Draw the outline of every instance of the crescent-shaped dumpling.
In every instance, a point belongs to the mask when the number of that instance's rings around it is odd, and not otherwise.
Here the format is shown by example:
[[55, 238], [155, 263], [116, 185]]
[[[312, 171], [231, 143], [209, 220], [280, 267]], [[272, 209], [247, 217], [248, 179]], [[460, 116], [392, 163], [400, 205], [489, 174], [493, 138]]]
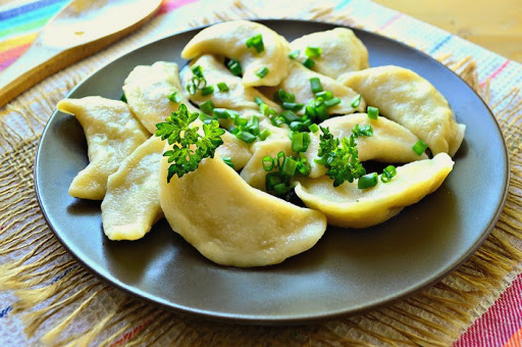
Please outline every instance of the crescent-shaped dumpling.
[[130, 109], [136, 117], [150, 133], [156, 132], [156, 124], [162, 121], [173, 112], [177, 110], [179, 104], [168, 99], [168, 97], [175, 92], [182, 98], [182, 102], [189, 103], [183, 98], [183, 93], [178, 74], [178, 66], [174, 63], [160, 61], [150, 65], [141, 65], [135, 67], [124, 81], [123, 90]]
[[89, 162], [88, 166], [79, 172], [72, 182], [69, 188], [69, 194], [74, 197], [95, 200], [102, 200], [105, 194], [108, 176], [116, 171], [123, 160], [148, 138], [148, 133], [132, 115], [126, 103], [95, 96], [78, 99], [63, 99], [57, 105], [58, 110], [75, 116], [83, 128], [87, 141]]
[[232, 162], [234, 170], [239, 170], [243, 168], [252, 156], [249, 145], [232, 134], [227, 131], [221, 136], [223, 143], [216, 149], [215, 156], [224, 159], [228, 159]]
[[[210, 99], [215, 107], [237, 110], [243, 110], [247, 109], [256, 110], [260, 107], [255, 103], [255, 98], [259, 97], [272, 108], [278, 108], [278, 106], [254, 88], [243, 85], [241, 78], [231, 74], [223, 64], [223, 61], [212, 55], [203, 55], [192, 62], [190, 66], [183, 68], [181, 72], [181, 81], [184, 92], [193, 77], [191, 67], [197, 66], [201, 66], [205, 80], [207, 81], [207, 86], [211, 86], [215, 89], [211, 95], [204, 95], [199, 91], [192, 95], [188, 95], [191, 101], [200, 104]], [[221, 91], [216, 85], [221, 82], [226, 83], [229, 89], [228, 91]]]
[[262, 160], [265, 156], [275, 157], [281, 151], [288, 155], [292, 155], [291, 142], [288, 138], [281, 138], [268, 141], [258, 142], [253, 145], [253, 154], [241, 172], [241, 177], [252, 187], [265, 191], [266, 185], [266, 176], [267, 172], [263, 169]]
[[121, 164], [117, 171], [108, 177], [106, 196], [101, 205], [103, 229], [107, 237], [112, 240], [136, 240], [141, 238], [150, 230], [152, 226], [162, 215], [159, 199], [159, 168], [165, 143], [158, 137], [152, 136], [132, 152]]
[[[288, 42], [276, 32], [261, 24], [243, 20], [237, 20], [213, 25], [202, 30], [191, 39], [184, 48], [180, 56], [185, 59], [192, 59], [205, 54], [213, 54], [235, 59], [240, 61], [243, 72], [242, 80], [245, 86], [277, 86], [287, 74], [287, 64], [289, 49]], [[259, 52], [253, 47], [247, 47], [247, 40], [257, 35], [262, 35], [264, 50]], [[263, 78], [257, 75], [259, 70], [267, 67], [268, 73]]]
[[440, 153], [432, 159], [416, 161], [397, 168], [396, 176], [388, 183], [382, 183], [379, 178], [378, 184], [373, 188], [362, 190], [357, 188], [357, 180], [352, 183], [346, 182], [338, 187], [334, 187], [330, 178], [324, 176], [316, 179], [302, 178], [296, 187], [295, 192], [308, 207], [316, 209], [327, 215], [328, 223], [336, 226], [354, 228], [366, 228], [384, 222], [397, 214], [405, 207], [417, 202], [437, 189], [452, 170], [454, 163], [446, 153]]
[[336, 29], [325, 31], [312, 33], [296, 39], [290, 43], [290, 47], [291, 51], [299, 50], [301, 59], [306, 59], [305, 52], [307, 47], [316, 47], [322, 49], [322, 55], [318, 58], [314, 59], [315, 64], [311, 69], [317, 72], [330, 77], [336, 79], [343, 73], [360, 70], [368, 68], [368, 52], [365, 46], [355, 35], [352, 30], [345, 28], [334, 28]]
[[166, 218], [173, 230], [178, 233], [207, 258], [219, 264], [243, 267], [261, 266], [279, 263], [289, 257], [308, 250], [320, 239], [326, 228], [326, 219], [322, 213], [314, 210], [299, 207], [251, 187], [231, 168], [218, 158], [207, 158], [201, 162], [198, 169], [180, 178], [176, 176], [167, 184], [166, 177], [168, 164], [166, 160], [162, 160], [160, 171], [160, 202]]
[[434, 154], [445, 152], [453, 156], [461, 145], [465, 130], [465, 125], [456, 123], [454, 115], [443, 95], [429, 82], [411, 70], [396, 66], [382, 66], [349, 73], [339, 78], [342, 83], [352, 88], [361, 94], [369, 105], [378, 107], [383, 115], [406, 127], [426, 143]]
[[[357, 147], [360, 161], [374, 160], [383, 162], [394, 163], [405, 163], [417, 160], [428, 158], [426, 154], [419, 155], [411, 149], [419, 139], [406, 128], [394, 122], [383, 117], [373, 120], [364, 114], [355, 114], [330, 118], [320, 124], [321, 127], [328, 127], [333, 136], [338, 138], [349, 137], [352, 133], [352, 129], [357, 125], [370, 125], [373, 129], [373, 135], [367, 137], [363, 136], [357, 137]], [[310, 144], [305, 154], [311, 166], [310, 178], [315, 178], [323, 175], [327, 172], [325, 167], [315, 162], [319, 149], [320, 137], [321, 131], [314, 133], [310, 133]]]
[[358, 111], [363, 112], [367, 106], [362, 97], [358, 106], [354, 109], [351, 105], [353, 101], [358, 95], [355, 91], [339, 82], [327, 76], [319, 74], [308, 69], [298, 62], [292, 61], [289, 64], [289, 73], [286, 79], [280, 84], [280, 88], [295, 95], [296, 102], [305, 104], [315, 97], [311, 89], [310, 78], [319, 78], [324, 90], [332, 92], [334, 97], [341, 99], [341, 103], [328, 109], [328, 114], [348, 114]]

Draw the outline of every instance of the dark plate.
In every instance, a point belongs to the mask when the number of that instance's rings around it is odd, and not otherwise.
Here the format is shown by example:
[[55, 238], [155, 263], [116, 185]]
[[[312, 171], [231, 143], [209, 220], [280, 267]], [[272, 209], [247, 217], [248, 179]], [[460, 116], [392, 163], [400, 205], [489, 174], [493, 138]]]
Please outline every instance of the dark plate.
[[[86, 146], [82, 129], [73, 117], [57, 112], [53, 114], [42, 136], [36, 161], [35, 177], [38, 199], [49, 224], [63, 244], [85, 265], [100, 276], [119, 287], [139, 296], [173, 309], [202, 316], [244, 322], [269, 324], [302, 322], [351, 313], [391, 301], [432, 283], [464, 261], [483, 241], [494, 224], [504, 201], [508, 177], [506, 149], [497, 123], [485, 104], [465, 82], [444, 66], [423, 53], [390, 39], [360, 30], [353, 30], [368, 48], [371, 66], [394, 64], [411, 69], [428, 79], [449, 101], [459, 121], [467, 125], [465, 140], [457, 155], [454, 170], [440, 189], [384, 224], [364, 230], [343, 230], [330, 228], [314, 248], [279, 265], [262, 268], [242, 269], [219, 266], [207, 260], [167, 226], [165, 221], [160, 221], [144, 239], [133, 242], [111, 242], [103, 235], [100, 213], [100, 203], [75, 199], [67, 194], [68, 187], [74, 176], [87, 165]], [[198, 29], [171, 36], [138, 49], [116, 60], [90, 76], [68, 95], [77, 98], [96, 94], [118, 100], [124, 79], [136, 65], [152, 63], [159, 60], [174, 61], [181, 65], [185, 63], [179, 56], [183, 47]], [[271, 20], [261, 21], [290, 40], [307, 33], [330, 29], [334, 25], [305, 21]]]

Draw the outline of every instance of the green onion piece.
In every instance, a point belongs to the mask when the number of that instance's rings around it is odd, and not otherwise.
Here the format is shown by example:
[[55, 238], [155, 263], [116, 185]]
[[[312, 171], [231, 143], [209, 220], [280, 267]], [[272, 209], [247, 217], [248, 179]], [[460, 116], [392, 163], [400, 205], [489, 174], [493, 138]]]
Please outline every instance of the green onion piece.
[[274, 95], [274, 99], [278, 102], [280, 103], [287, 102], [295, 102], [295, 95], [291, 93], [287, 92], [283, 89], [279, 89]]
[[213, 110], [215, 107], [212, 101], [210, 100], [208, 100], [199, 105], [200, 110], [204, 112], [205, 113], [212, 115], [213, 114]]
[[274, 172], [266, 175], [265, 180], [266, 178], [266, 182], [267, 190], [272, 190], [275, 185], [282, 183], [282, 179], [279, 173], [280, 172]]
[[369, 106], [367, 108], [367, 114], [370, 119], [378, 119], [379, 113], [379, 109], [377, 107]]
[[303, 63], [304, 66], [310, 69], [315, 66], [315, 64], [314, 60], [313, 60], [309, 58], [307, 58]]
[[333, 98], [333, 93], [330, 91], [322, 91], [315, 94], [316, 98], [317, 97], [323, 98], [325, 100], [329, 100]]
[[292, 150], [295, 152], [306, 152], [309, 146], [310, 142], [310, 137], [309, 133], [305, 132], [297, 132], [292, 134]]
[[313, 118], [317, 117], [317, 114], [315, 110], [315, 107], [311, 105], [307, 105], [306, 107], [305, 105], [305, 115], [313, 119]]
[[247, 125], [248, 121], [246, 118], [242, 118], [238, 116], [234, 118], [234, 124], [238, 126], [242, 127]]
[[288, 192], [289, 188], [285, 183], [281, 183], [279, 184], [278, 184], [273, 187], [274, 191], [277, 195], [282, 195]]
[[192, 67], [191, 72], [192, 70], [193, 75], [199, 78], [204, 78], [203, 75], [203, 70], [201, 66], [197, 65], [197, 66]]
[[228, 92], [229, 90], [229, 89], [228, 85], [224, 82], [219, 82], [217, 85], [218, 89], [222, 92]]
[[269, 73], [269, 69], [267, 67], [263, 67], [258, 70], [257, 70], [256, 74], [259, 78], [263, 78]]
[[256, 48], [254, 49], [258, 52], [256, 53], [260, 53], [264, 51], [264, 46], [263, 39], [261, 34], [259, 34], [249, 38], [246, 42], [246, 46], [249, 48]]
[[295, 172], [297, 168], [297, 162], [291, 157], [286, 157], [281, 168], [281, 173], [286, 176], [291, 177], [295, 175]]
[[412, 148], [414, 152], [418, 155], [422, 155], [428, 147], [428, 145], [421, 140], [419, 140]]
[[233, 118], [229, 110], [222, 108], [214, 108], [213, 110], [213, 114], [218, 118], [223, 119]]
[[319, 126], [316, 124], [314, 123], [309, 126], [309, 130], [314, 133], [317, 133], [315, 132], [319, 131]]
[[352, 130], [352, 134], [356, 137], [362, 136], [367, 137], [372, 136], [373, 134], [373, 130], [372, 126], [368, 124], [366, 125], [362, 125], [356, 124]]
[[262, 158], [262, 161], [263, 169], [268, 172], [274, 169], [274, 159], [270, 156], [266, 156]]
[[123, 92], [120, 98], [121, 101], [127, 103], [127, 99], [124, 93]]
[[243, 141], [247, 143], [251, 143], [255, 141], [257, 137], [249, 132], [240, 130], [239, 132], [235, 134], [236, 137]]
[[287, 123], [286, 122], [285, 118], [281, 116], [279, 116], [271, 118], [271, 123], [275, 126], [279, 127], [285, 123]]
[[174, 92], [168, 96], [168, 99], [173, 102], [176, 103], [180, 103], [182, 100], [182, 98], [180, 94], [176, 91]]
[[242, 74], [242, 68], [239, 61], [232, 59], [230, 59], [226, 64], [227, 67], [233, 75], [237, 76], [241, 76]]
[[199, 112], [199, 118], [202, 122], [207, 123], [208, 123], [214, 120], [215, 119], [211, 116], [205, 113], [201, 112], [200, 114]]
[[352, 108], [358, 108], [361, 102], [361, 96], [360, 94], [358, 95], [352, 100], [351, 105]]
[[383, 183], [387, 183], [390, 182], [393, 177], [396, 176], [397, 172], [396, 171], [396, 167], [392, 165], [388, 165], [383, 171], [383, 172], [381, 176], [381, 180]]
[[234, 165], [230, 157], [223, 157], [222, 160], [229, 166], [234, 169], [235, 169]]
[[286, 157], [286, 155], [283, 151], [279, 151], [276, 157], [276, 164], [278, 168], [281, 168], [283, 164]]
[[288, 123], [292, 122], [300, 119], [295, 113], [289, 110], [288, 110], [281, 112], [281, 116], [284, 117], [285, 121]]
[[299, 121], [292, 121], [289, 125], [289, 126], [291, 130], [296, 132], [305, 131], [307, 130], [307, 126], [301, 121], [297, 120]]
[[325, 120], [327, 117], [328, 119], [328, 114], [326, 105], [322, 104], [320, 105], [315, 107], [315, 111], [320, 120]]
[[254, 100], [257, 105], [260, 106], [263, 104], [264, 104], [264, 102], [261, 98], [256, 96]]
[[297, 166], [297, 170], [301, 175], [305, 176], [309, 176], [311, 171], [311, 166], [307, 159], [303, 156], [301, 154], [301, 158], [298, 159]]
[[246, 125], [246, 130], [254, 135], [258, 136], [260, 131], [259, 128], [259, 118], [255, 116], [251, 118]]
[[378, 181], [378, 177], [377, 173], [373, 172], [362, 176], [358, 179], [358, 188], [361, 189], [367, 189], [373, 187], [378, 184], [377, 183]]
[[211, 86], [207, 86], [201, 89], [201, 95], [204, 96], [210, 95], [213, 94], [214, 90], [214, 87], [210, 85]]
[[310, 78], [310, 83], [311, 89], [314, 94], [323, 91], [323, 88], [320, 79], [317, 77], [312, 77], [314, 78]]
[[294, 60], [299, 56], [300, 52], [299, 50], [295, 50], [293, 51], [288, 55], [290, 59], [293, 59]]
[[266, 129], [262, 131], [261, 131], [259, 135], [258, 136], [262, 141], [266, 140], [267, 137], [271, 135], [271, 134], [270, 130]]
[[283, 102], [282, 107], [283, 109], [287, 110], [296, 111], [296, 112], [301, 110], [304, 106], [303, 104], [292, 102]]
[[321, 56], [322, 52], [322, 48], [318, 47], [306, 47], [305, 51], [305, 55], [309, 58], [318, 58]]
[[324, 104], [327, 108], [335, 106], [341, 103], [341, 99], [337, 97], [335, 97], [333, 98], [325, 101]]

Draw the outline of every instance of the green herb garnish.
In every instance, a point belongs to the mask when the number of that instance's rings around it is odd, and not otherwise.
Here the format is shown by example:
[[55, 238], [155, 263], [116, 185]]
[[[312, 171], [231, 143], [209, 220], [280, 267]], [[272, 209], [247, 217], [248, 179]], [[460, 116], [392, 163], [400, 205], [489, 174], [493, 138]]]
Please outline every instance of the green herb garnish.
[[182, 100], [182, 96], [176, 91], [175, 91], [167, 97], [172, 102], [176, 103], [180, 103]]
[[310, 69], [315, 66], [315, 61], [310, 58], [307, 58], [303, 63], [304, 66]]
[[235, 169], [235, 167], [230, 157], [223, 157], [222, 160], [229, 166], [233, 169]]
[[374, 119], [374, 120], [378, 119], [379, 115], [379, 108], [371, 106], [368, 106], [367, 109], [367, 114], [370, 119]]
[[321, 56], [322, 52], [322, 48], [318, 47], [306, 47], [305, 51], [305, 55], [309, 58], [318, 58]]
[[259, 78], [263, 78], [269, 73], [269, 69], [267, 67], [263, 67], [259, 69], [256, 73], [256, 74]]
[[418, 156], [422, 155], [428, 147], [428, 145], [421, 140], [418, 140], [420, 141], [416, 142], [412, 149]]
[[299, 50], [295, 50], [293, 51], [288, 55], [290, 59], [294, 60], [299, 57], [300, 52]]
[[360, 94], [358, 95], [352, 100], [351, 105], [352, 108], [358, 108], [361, 102], [361, 98], [362, 98]]
[[392, 165], [389, 165], [384, 169], [382, 174], [381, 175], [381, 180], [383, 183], [387, 183], [390, 182], [393, 177], [397, 175], [396, 167]]
[[377, 183], [378, 181], [378, 177], [377, 173], [373, 172], [362, 176], [358, 179], [358, 188], [361, 189], [367, 189], [373, 187], [378, 184]]
[[255, 48], [256, 52], [259, 53], [263, 52], [264, 50], [264, 46], [263, 39], [261, 34], [259, 34], [249, 38], [246, 42], [246, 46], [249, 48]]
[[227, 69], [228, 68], [233, 75], [241, 77], [242, 75], [242, 68], [240, 62], [237, 60], [231, 59], [226, 62]]
[[218, 89], [222, 92], [228, 92], [229, 90], [229, 89], [228, 85], [224, 82], [219, 82], [217, 85]]

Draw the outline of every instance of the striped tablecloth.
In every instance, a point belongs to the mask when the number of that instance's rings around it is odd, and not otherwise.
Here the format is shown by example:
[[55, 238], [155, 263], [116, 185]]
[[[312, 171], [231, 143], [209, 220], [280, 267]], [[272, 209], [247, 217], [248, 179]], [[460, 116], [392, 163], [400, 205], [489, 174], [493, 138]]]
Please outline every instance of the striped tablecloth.
[[[331, 1], [334, 8], [334, 15], [348, 13], [356, 24], [408, 43], [435, 57], [450, 53], [452, 59], [457, 60], [470, 56], [476, 62], [479, 85], [483, 87], [489, 85], [491, 102], [496, 103], [508, 102], [500, 98], [513, 88], [522, 87], [522, 66], [517, 63], [432, 26], [395, 11], [367, 1], [359, 0]], [[460, 337], [455, 343], [456, 346], [522, 346], [522, 274], [517, 276], [515, 270], [510, 279], [511, 283], [494, 302]], [[11, 64], [28, 48], [42, 26], [68, 2], [67, 0], [31, 0], [27, 1], [10, 2], [0, 8], [0, 72]], [[196, 16], [212, 7], [217, 12], [216, 4], [205, 0], [171, 0], [164, 2], [157, 16], [171, 16], [174, 20], [177, 15]], [[8, 344], [23, 340], [11, 338], [8, 336], [22, 334], [23, 322], [18, 320], [14, 323], [8, 320], [14, 319], [9, 297], [0, 295], [0, 340], [8, 341]], [[275, 17], [291, 4], [293, 9], [287, 16], [299, 17], [299, 8], [319, 4], [306, 1], [300, 3], [283, 0], [281, 1], [266, 1], [257, 7], [257, 11], [254, 15], [260, 17]], [[166, 20], [150, 33], [153, 40], [171, 33], [177, 28], [168, 25]], [[135, 329], [121, 336], [115, 344], [121, 344], [142, 330], [139, 324]]]

